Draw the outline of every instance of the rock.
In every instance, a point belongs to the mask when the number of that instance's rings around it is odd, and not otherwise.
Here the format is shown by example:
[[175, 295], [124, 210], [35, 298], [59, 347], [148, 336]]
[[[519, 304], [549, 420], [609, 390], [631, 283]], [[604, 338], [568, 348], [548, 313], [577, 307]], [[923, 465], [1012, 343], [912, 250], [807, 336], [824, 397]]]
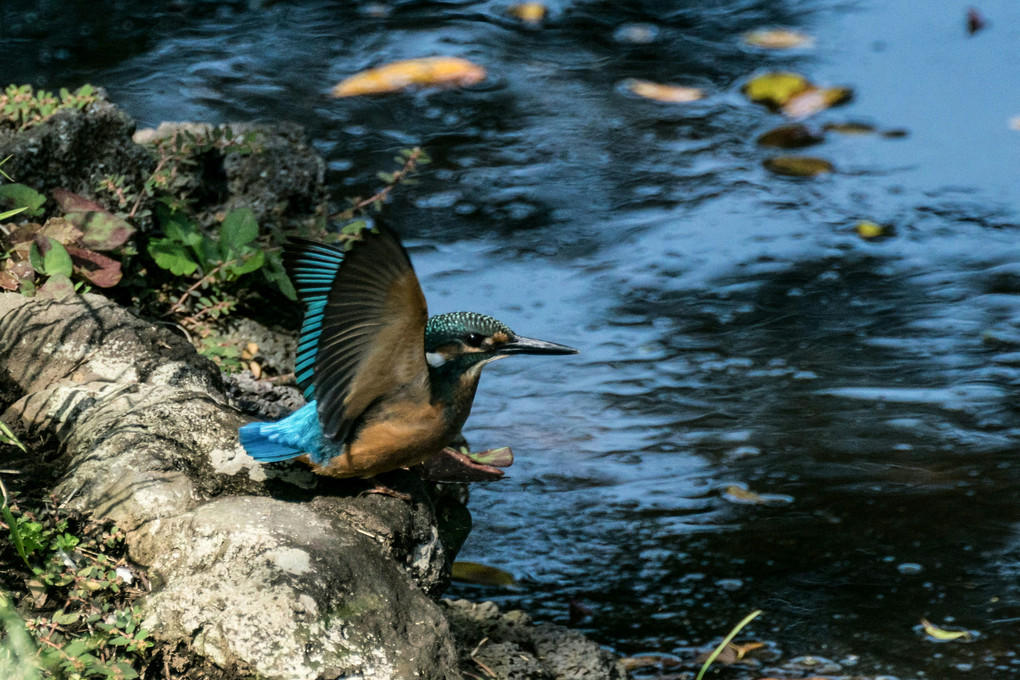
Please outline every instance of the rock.
[[629, 675], [620, 661], [578, 632], [553, 624], [533, 624], [527, 614], [519, 611], [501, 612], [493, 602], [476, 604], [466, 600], [443, 600], [453, 633], [461, 651], [460, 660], [462, 672], [489, 677], [491, 673], [500, 680], [625, 680]]
[[131, 137], [135, 129], [135, 122], [106, 99], [103, 90], [97, 90], [98, 99], [81, 110], [71, 109], [59, 111], [46, 121], [18, 133], [0, 126], [0, 159], [9, 157], [3, 170], [18, 182], [27, 185], [49, 197], [52, 189], [63, 188], [75, 193], [91, 197], [102, 180], [109, 175], [123, 175], [126, 187], [141, 187], [156, 165], [156, 159], [143, 148], [133, 143]]
[[[328, 211], [324, 181], [325, 163], [296, 124], [229, 124], [233, 142], [208, 143], [213, 126], [187, 123], [164, 123], [154, 130], [135, 131], [136, 123], [107, 100], [104, 90], [98, 89], [97, 99], [81, 109], [65, 109], [26, 130], [16, 131], [0, 123], [0, 159], [11, 156], [3, 168], [10, 176], [50, 198], [53, 189], [62, 188], [94, 200], [114, 212], [135, 209], [133, 196], [141, 199], [130, 222], [143, 230], [151, 229], [156, 196], [147, 193], [146, 184], [162, 160], [162, 168], [175, 167], [173, 185], [164, 191], [179, 199], [186, 197], [195, 207], [198, 223], [208, 226], [218, 223], [226, 212], [239, 207], [251, 208], [261, 226], [289, 229], [323, 220]], [[120, 191], [130, 198], [131, 205], [116, 205], [110, 194], [95, 190], [105, 179], [120, 176]], [[169, 143], [161, 150], [157, 145], [183, 131], [199, 139], [185, 144], [183, 151], [171, 151]], [[45, 207], [56, 209], [52, 198]], [[250, 133], [251, 144], [241, 141]]]
[[445, 679], [455, 677], [457, 653], [442, 608], [430, 598], [446, 587], [449, 566], [431, 503], [420, 480], [411, 473], [398, 474], [388, 483], [412, 495], [413, 503], [378, 495], [357, 498], [358, 483], [319, 479], [295, 464], [260, 466], [242, 452], [235, 431], [245, 420], [225, 404], [217, 369], [174, 334], [137, 319], [104, 298], [88, 295], [58, 304], [5, 293], [0, 296], [0, 374], [4, 374], [0, 406], [10, 405], [1, 418], [36, 438], [57, 440], [60, 453], [47, 462], [60, 477], [54, 492], [70, 506], [112, 520], [128, 530], [130, 556], [148, 569], [154, 590], [144, 603], [148, 624], [156, 635], [171, 644], [184, 642], [219, 665], [248, 667], [261, 677], [298, 680], [334, 677]]

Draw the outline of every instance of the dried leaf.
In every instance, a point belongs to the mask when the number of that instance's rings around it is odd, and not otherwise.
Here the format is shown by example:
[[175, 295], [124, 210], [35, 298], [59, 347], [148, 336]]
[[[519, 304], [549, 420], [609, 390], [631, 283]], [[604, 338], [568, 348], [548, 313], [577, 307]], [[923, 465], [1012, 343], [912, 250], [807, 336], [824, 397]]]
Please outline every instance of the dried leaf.
[[510, 467], [514, 461], [512, 450], [508, 447], [501, 447], [467, 454], [470, 459], [482, 465], [489, 465], [497, 467]]
[[533, 26], [537, 26], [541, 24], [547, 15], [548, 11], [545, 5], [535, 2], [526, 2], [512, 5], [507, 10], [508, 14], [516, 18], [522, 22]]
[[796, 156], [781, 156], [763, 161], [765, 168], [774, 173], [787, 176], [810, 177], [835, 171], [833, 165], [828, 161], [820, 158]]
[[59, 188], [53, 190], [52, 195], [63, 213], [75, 212], [90, 212], [95, 211], [102, 212], [106, 212], [106, 209], [94, 202], [64, 189]]
[[460, 87], [474, 85], [485, 79], [486, 73], [484, 68], [462, 58], [446, 57], [431, 57], [394, 62], [356, 74], [344, 80], [333, 88], [332, 93], [334, 97], [345, 97], [389, 93], [413, 87], [435, 86], [440, 87]]
[[744, 35], [743, 39], [746, 44], [756, 47], [767, 49], [789, 49], [814, 45], [814, 39], [808, 35], [787, 29], [760, 29]]
[[802, 124], [791, 124], [775, 128], [761, 135], [757, 140], [758, 145], [785, 148], [800, 148], [824, 142], [824, 136], [818, 132]]
[[468, 561], [457, 561], [453, 563], [451, 576], [453, 580], [479, 585], [504, 587], [516, 585], [516, 579], [509, 572], [490, 566]]
[[0, 289], [11, 291], [17, 290], [20, 284], [20, 278], [11, 271], [7, 269], [0, 270]]
[[705, 92], [698, 88], [661, 84], [649, 81], [636, 79], [628, 79], [622, 84], [629, 90], [639, 96], [661, 102], [670, 103], [683, 103], [692, 102], [704, 98]]
[[723, 498], [729, 502], [741, 504], [760, 505], [787, 505], [793, 501], [792, 497], [786, 495], [776, 494], [761, 494], [757, 493], [738, 485], [730, 485], [723, 491]]

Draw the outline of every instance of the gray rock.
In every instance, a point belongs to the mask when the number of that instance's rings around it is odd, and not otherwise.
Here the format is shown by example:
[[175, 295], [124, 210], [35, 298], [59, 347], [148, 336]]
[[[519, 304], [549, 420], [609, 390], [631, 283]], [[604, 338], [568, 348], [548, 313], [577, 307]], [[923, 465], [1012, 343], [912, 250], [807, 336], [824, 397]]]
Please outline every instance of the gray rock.
[[529, 616], [521, 611], [501, 612], [493, 602], [475, 603], [465, 600], [443, 600], [447, 616], [461, 652], [461, 670], [479, 675], [493, 674], [500, 680], [624, 680], [629, 676], [620, 661], [578, 632], [554, 624], [533, 624]]
[[0, 373], [5, 374], [3, 404], [13, 402], [1, 417], [34, 437], [57, 439], [60, 454], [50, 462], [61, 475], [54, 491], [71, 506], [115, 521], [127, 530], [130, 556], [148, 569], [154, 589], [145, 604], [149, 627], [165, 641], [189, 643], [193, 650], [224, 666], [243, 665], [267, 679], [456, 677], [456, 651], [442, 608], [428, 596], [444, 589], [449, 568], [432, 506], [422, 484], [411, 473], [397, 477], [394, 485], [412, 494], [413, 503], [378, 495], [357, 498], [358, 484], [321, 480], [294, 464], [259, 466], [237, 444], [236, 429], [245, 420], [225, 403], [217, 370], [177, 336], [139, 320], [103, 298], [90, 295], [60, 303], [31, 300], [15, 294], [0, 295]]

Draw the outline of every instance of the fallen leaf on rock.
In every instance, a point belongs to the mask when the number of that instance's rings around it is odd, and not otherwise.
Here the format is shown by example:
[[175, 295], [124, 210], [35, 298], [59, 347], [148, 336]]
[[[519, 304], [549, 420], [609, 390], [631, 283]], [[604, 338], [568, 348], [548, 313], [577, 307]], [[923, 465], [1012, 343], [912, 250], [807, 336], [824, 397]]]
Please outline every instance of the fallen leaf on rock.
[[534, 26], [540, 25], [547, 15], [548, 11], [545, 5], [535, 2], [527, 2], [512, 5], [507, 9], [507, 13], [526, 24]]
[[776, 174], [799, 177], [810, 177], [833, 172], [834, 168], [830, 162], [821, 158], [798, 156], [782, 156], [765, 160], [763, 164], [765, 168]]
[[768, 49], [789, 49], [814, 45], [814, 39], [808, 35], [787, 29], [760, 29], [743, 35], [743, 40], [747, 45]]
[[451, 576], [453, 580], [478, 585], [506, 587], [516, 585], [517, 581], [512, 574], [498, 568], [469, 561], [455, 561], [452, 567]]
[[784, 148], [800, 148], [820, 143], [825, 140], [823, 135], [803, 124], [792, 124], [778, 127], [767, 132], [758, 137], [757, 141], [758, 145]]
[[452, 57], [429, 57], [395, 62], [358, 73], [344, 80], [333, 88], [332, 95], [339, 98], [344, 97], [390, 93], [413, 87], [461, 87], [476, 84], [486, 77], [485, 69], [465, 59]]
[[924, 633], [933, 639], [939, 641], [950, 641], [957, 640], [970, 641], [974, 637], [972, 631], [962, 630], [948, 630], [940, 628], [931, 623], [923, 617], [920, 622]]
[[684, 103], [696, 101], [705, 97], [704, 91], [698, 88], [660, 84], [650, 81], [635, 79], [627, 79], [623, 84], [626, 89], [641, 97], [665, 103]]

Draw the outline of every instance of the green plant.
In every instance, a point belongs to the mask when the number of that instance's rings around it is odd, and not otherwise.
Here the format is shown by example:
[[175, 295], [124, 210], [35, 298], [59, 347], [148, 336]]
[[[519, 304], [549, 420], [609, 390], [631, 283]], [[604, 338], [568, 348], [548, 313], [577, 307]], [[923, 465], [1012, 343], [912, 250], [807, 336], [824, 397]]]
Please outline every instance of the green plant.
[[748, 615], [735, 626], [712, 652], [703, 664], [695, 680], [702, 680], [708, 669], [716, 659], [726, 648], [745, 626], [763, 612], [760, 610], [756, 610]]
[[0, 645], [0, 667], [24, 665], [26, 659], [30, 661], [23, 677], [55, 676], [74, 680], [88, 678], [137, 678], [137, 668], [145, 662], [153, 645], [146, 630], [141, 626], [142, 610], [133, 602], [142, 592], [134, 586], [135, 572], [123, 559], [123, 532], [113, 526], [89, 522], [78, 516], [62, 512], [51, 503], [29, 510], [4, 501], [3, 510], [4, 523], [25, 566], [24, 582], [32, 612], [26, 615], [18, 613], [7, 598], [0, 598], [0, 620], [8, 634], [8, 642]]
[[0, 120], [7, 120], [18, 130], [23, 130], [43, 122], [60, 110], [69, 109], [81, 109], [98, 99], [94, 88], [87, 84], [72, 92], [63, 88], [56, 94], [43, 90], [35, 91], [31, 85], [18, 85], [10, 84], [0, 96]]

